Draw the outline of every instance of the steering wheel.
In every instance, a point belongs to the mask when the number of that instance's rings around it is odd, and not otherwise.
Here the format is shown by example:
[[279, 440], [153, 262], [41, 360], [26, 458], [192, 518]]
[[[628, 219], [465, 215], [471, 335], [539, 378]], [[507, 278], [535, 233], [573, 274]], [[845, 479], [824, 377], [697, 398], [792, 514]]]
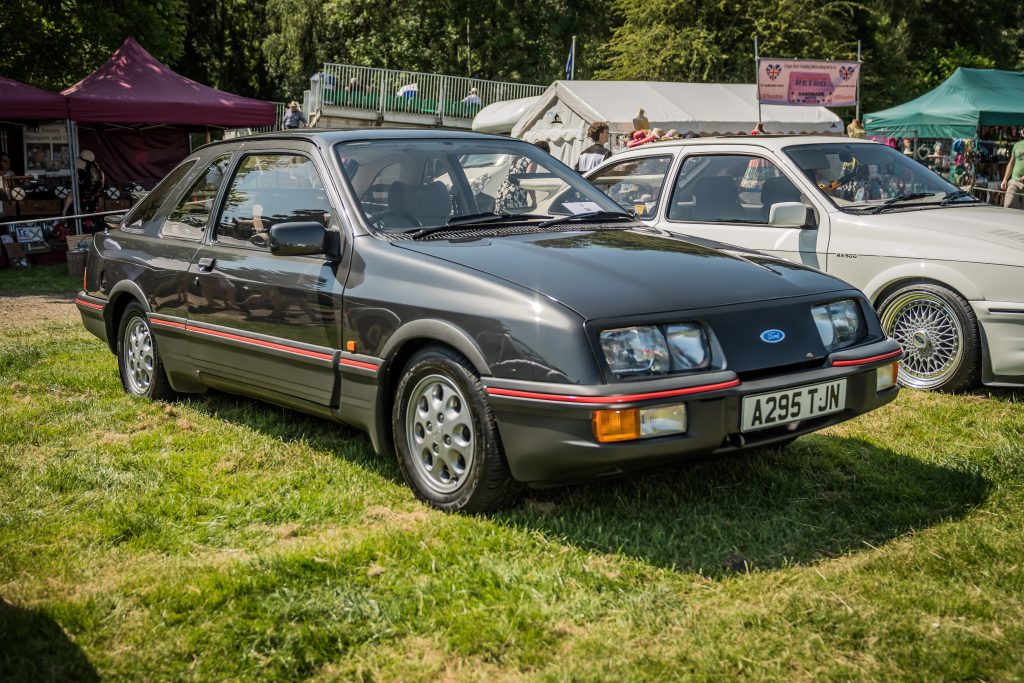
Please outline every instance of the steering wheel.
[[[421, 227], [422, 223], [413, 215], [404, 211], [399, 211], [390, 209], [386, 209], [368, 217], [371, 224], [379, 224], [383, 227]], [[385, 219], [392, 218], [403, 219], [409, 225], [385, 225]]]

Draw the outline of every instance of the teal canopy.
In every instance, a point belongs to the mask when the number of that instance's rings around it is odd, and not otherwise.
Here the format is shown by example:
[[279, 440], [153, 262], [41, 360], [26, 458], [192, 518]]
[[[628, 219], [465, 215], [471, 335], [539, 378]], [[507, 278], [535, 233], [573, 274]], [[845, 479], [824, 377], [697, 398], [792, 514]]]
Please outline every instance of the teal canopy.
[[886, 110], [868, 114], [864, 118], [864, 125], [868, 134], [938, 138], [975, 138], [979, 126], [1024, 125], [1024, 73], [987, 69], [958, 68], [944, 83], [914, 100]]

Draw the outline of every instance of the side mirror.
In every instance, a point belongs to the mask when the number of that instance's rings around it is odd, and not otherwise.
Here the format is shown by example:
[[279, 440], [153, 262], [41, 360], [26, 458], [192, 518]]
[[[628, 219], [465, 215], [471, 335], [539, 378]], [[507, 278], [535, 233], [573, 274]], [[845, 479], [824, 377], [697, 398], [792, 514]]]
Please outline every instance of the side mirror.
[[774, 227], [793, 227], [811, 229], [815, 228], [813, 209], [800, 202], [781, 202], [770, 205], [768, 224]]
[[330, 246], [329, 232], [320, 222], [295, 222], [283, 223], [272, 226], [270, 230], [269, 248], [271, 252], [277, 255], [306, 255], [327, 254]]

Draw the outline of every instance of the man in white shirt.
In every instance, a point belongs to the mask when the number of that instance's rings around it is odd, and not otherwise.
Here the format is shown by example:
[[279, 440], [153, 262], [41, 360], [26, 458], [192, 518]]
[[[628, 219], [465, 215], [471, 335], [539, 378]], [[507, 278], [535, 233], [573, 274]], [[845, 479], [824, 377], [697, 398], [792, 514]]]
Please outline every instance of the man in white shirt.
[[594, 122], [588, 128], [587, 136], [595, 143], [582, 151], [576, 163], [576, 170], [582, 174], [595, 168], [611, 155], [611, 151], [605, 146], [609, 138], [609, 125], [605, 122]]

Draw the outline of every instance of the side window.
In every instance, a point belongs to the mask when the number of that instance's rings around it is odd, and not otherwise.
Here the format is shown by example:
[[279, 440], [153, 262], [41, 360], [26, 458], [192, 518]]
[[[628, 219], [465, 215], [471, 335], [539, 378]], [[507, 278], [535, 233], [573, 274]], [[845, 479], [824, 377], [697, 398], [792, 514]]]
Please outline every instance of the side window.
[[670, 221], [767, 223], [772, 204], [783, 202], [802, 202], [801, 192], [780, 171], [776, 165], [768, 159], [745, 155], [694, 155], [685, 159], [675, 184], [668, 214]]
[[166, 199], [180, 182], [192, 169], [195, 165], [196, 161], [191, 161], [176, 168], [150, 192], [146, 195], [134, 209], [130, 218], [130, 222], [124, 226], [129, 229], [140, 229], [154, 218]]
[[626, 160], [608, 167], [589, 179], [591, 183], [595, 185], [626, 210], [633, 211], [641, 218], [651, 218], [656, 215], [662, 196], [664, 181], [671, 165], [672, 156], [660, 156]]
[[291, 154], [251, 154], [241, 161], [229, 187], [217, 225], [215, 240], [220, 244], [269, 248], [269, 231], [273, 225], [290, 222], [318, 222], [326, 227], [330, 226], [332, 211], [323, 184], [312, 160], [304, 156]]
[[201, 239], [207, 227], [216, 197], [222, 183], [231, 158], [229, 153], [216, 158], [207, 168], [206, 172], [200, 175], [179, 201], [176, 207], [169, 214], [160, 231], [161, 236], [197, 240]]

